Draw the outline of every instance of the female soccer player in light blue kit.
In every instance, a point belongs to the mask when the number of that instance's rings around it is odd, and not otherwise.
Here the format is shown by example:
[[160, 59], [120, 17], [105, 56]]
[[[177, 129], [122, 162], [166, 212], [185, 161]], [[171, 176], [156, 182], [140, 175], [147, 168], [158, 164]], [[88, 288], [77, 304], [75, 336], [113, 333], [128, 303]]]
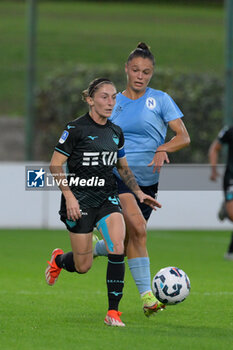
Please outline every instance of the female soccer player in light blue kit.
[[[157, 193], [160, 169], [164, 162], [169, 163], [168, 153], [174, 152], [186, 146], [191, 142], [187, 131], [181, 119], [183, 115], [179, 108], [167, 93], [147, 87], [149, 83], [154, 71], [155, 60], [147, 45], [143, 43], [139, 43], [136, 49], [130, 53], [125, 68], [127, 79], [127, 86], [125, 90], [117, 95], [116, 104], [111, 117], [111, 121], [121, 127], [123, 131], [125, 139], [125, 151], [129, 165], [135, 176], [139, 185], [144, 192], [154, 197]], [[150, 264], [146, 244], [146, 223], [149, 218], [152, 211], [150, 207], [139, 203], [131, 191], [124, 185], [118, 173], [116, 176], [120, 200], [126, 225], [127, 235], [125, 243], [125, 249], [130, 270], [142, 299], [144, 313], [148, 317], [160, 309], [164, 307], [155, 297], [152, 293], [151, 288]], [[96, 243], [94, 251], [95, 256], [107, 254], [103, 240]], [[165, 140], [168, 125], [174, 133], [174, 137], [166, 143]]]

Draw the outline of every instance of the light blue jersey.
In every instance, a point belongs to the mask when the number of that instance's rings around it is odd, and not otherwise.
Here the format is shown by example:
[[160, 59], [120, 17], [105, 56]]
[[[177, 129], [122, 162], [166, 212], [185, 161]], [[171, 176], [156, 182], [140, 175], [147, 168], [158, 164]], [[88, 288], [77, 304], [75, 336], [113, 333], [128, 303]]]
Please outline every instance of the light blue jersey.
[[136, 178], [139, 185], [144, 186], [148, 186], [157, 183], [160, 175], [157, 172], [153, 173], [153, 166], [148, 168], [148, 164], [152, 161], [156, 150], [160, 145], [164, 143], [167, 131], [168, 122], [183, 117], [182, 113], [171, 97], [167, 93], [157, 90], [151, 88], [147, 88], [144, 95], [135, 100], [129, 99], [121, 93], [117, 93], [116, 103], [111, 118], [112, 122], [120, 126], [123, 131], [125, 139], [125, 151], [128, 163]]

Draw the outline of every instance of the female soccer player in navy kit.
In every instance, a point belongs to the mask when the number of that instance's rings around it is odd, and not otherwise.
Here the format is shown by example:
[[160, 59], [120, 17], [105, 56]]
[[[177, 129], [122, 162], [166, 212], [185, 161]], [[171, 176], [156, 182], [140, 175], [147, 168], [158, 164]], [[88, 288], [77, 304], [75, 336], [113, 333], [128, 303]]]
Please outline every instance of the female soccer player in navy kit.
[[[191, 142], [187, 131], [181, 119], [183, 115], [179, 108], [167, 93], [149, 88], [148, 85], [153, 74], [155, 63], [154, 58], [147, 45], [140, 42], [136, 49], [131, 52], [125, 65], [125, 70], [127, 78], [127, 85], [125, 91], [117, 95], [116, 104], [111, 117], [112, 122], [118, 125], [122, 128], [125, 139], [125, 151], [129, 165], [133, 172], [139, 185], [143, 191], [155, 197], [157, 192], [160, 169], [165, 162], [169, 163], [168, 153], [174, 152], [186, 146]], [[143, 308], [145, 315], [149, 316], [164, 306], [153, 296], [151, 289], [151, 280], [149, 259], [146, 244], [146, 223], [150, 216], [151, 212], [150, 208], [138, 202], [130, 189], [126, 187], [117, 173], [119, 196], [126, 225], [126, 254], [128, 258], [129, 267], [143, 302]], [[106, 255], [106, 253], [103, 241], [99, 241], [96, 245], [94, 255]], [[171, 140], [165, 142], [167, 126], [171, 128], [175, 135]]]
[[[95, 226], [99, 229], [105, 242], [108, 252], [107, 283], [109, 308], [104, 321], [109, 326], [124, 326], [117, 308], [122, 296], [124, 281], [124, 249], [125, 225], [119, 204], [116, 181], [112, 171], [114, 166], [116, 166], [122, 178], [141, 202], [145, 203], [153, 208], [161, 206], [155, 199], [143, 193], [137, 184], [135, 179], [127, 164], [124, 149], [124, 138], [121, 128], [108, 120], [115, 104], [116, 90], [112, 82], [107, 79], [99, 78], [90, 83], [88, 90], [84, 90], [84, 96], [90, 110], [87, 114], [68, 123], [55, 149], [50, 165], [50, 169], [62, 192], [60, 218], [65, 224], [69, 233], [72, 251], [65, 254], [60, 248], [54, 250], [45, 272], [46, 281], [50, 285], [54, 285], [62, 269], [72, 272], [85, 273], [90, 269], [93, 261], [92, 240], [92, 233]], [[67, 179], [64, 173], [63, 166], [67, 161], [68, 174]]]
[[[217, 171], [218, 156], [223, 144], [227, 145], [228, 151], [227, 163], [226, 166], [223, 179], [223, 187], [225, 199], [222, 205], [218, 214], [220, 220], [222, 221], [227, 218], [233, 223], [233, 126], [229, 127], [225, 127], [220, 131], [218, 136], [212, 143], [209, 149], [209, 161], [211, 165], [211, 172], [210, 179], [215, 182], [219, 175]], [[224, 255], [225, 259], [229, 260], [233, 260], [233, 233], [232, 231], [231, 239], [228, 247], [228, 251]]]

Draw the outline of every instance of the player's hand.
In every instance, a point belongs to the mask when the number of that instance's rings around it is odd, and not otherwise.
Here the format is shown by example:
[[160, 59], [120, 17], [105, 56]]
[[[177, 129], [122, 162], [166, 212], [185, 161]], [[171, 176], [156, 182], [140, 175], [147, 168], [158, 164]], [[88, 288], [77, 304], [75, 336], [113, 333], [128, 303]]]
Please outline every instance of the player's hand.
[[149, 206], [154, 210], [156, 210], [156, 206], [157, 208], [161, 208], [162, 206], [157, 200], [141, 191], [137, 193], [137, 196], [140, 201], [140, 203], [144, 203]]
[[154, 156], [151, 162], [151, 163], [148, 164], [149, 167], [153, 166], [153, 172], [154, 174], [157, 169], [158, 174], [160, 172], [162, 165], [163, 167], [164, 162], [169, 163], [170, 163], [170, 161], [169, 159], [166, 151], [158, 151]]
[[212, 181], [216, 181], [219, 176], [219, 174], [216, 169], [212, 169], [210, 177], [211, 182]]
[[68, 196], [66, 196], [66, 200], [67, 216], [68, 219], [74, 221], [79, 220], [77, 219], [81, 218], [81, 214], [79, 205], [78, 201], [72, 193]]

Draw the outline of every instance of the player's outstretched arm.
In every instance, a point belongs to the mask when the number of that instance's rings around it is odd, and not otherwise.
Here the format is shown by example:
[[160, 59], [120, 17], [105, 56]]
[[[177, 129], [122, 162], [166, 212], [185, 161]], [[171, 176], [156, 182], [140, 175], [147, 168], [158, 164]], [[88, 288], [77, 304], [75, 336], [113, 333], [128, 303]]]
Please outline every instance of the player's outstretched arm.
[[177, 151], [189, 145], [190, 143], [190, 138], [186, 128], [183, 122], [180, 118], [168, 122], [169, 126], [175, 134], [175, 135], [172, 139], [158, 147], [152, 160], [148, 165], [149, 166], [153, 166], [153, 172], [157, 171], [160, 172], [161, 168], [164, 164], [165, 162], [168, 163], [170, 162], [167, 153], [172, 153]]
[[175, 134], [175, 136], [170, 140], [164, 144], [158, 147], [157, 151], [161, 148], [166, 150], [166, 152], [170, 153], [175, 152], [183, 148], [188, 146], [190, 143], [190, 138], [187, 130], [181, 118], [179, 118], [169, 122], [168, 124], [170, 128]]
[[211, 171], [210, 178], [212, 181], [216, 181], [216, 180], [219, 175], [217, 171], [217, 167], [219, 151], [221, 150], [222, 146], [220, 142], [217, 139], [213, 141], [209, 148], [208, 154], [209, 158], [209, 162], [211, 166]]
[[120, 158], [119, 160], [118, 158], [117, 168], [120, 175], [123, 181], [138, 198], [142, 204], [143, 202], [155, 210], [156, 210], [156, 207], [161, 208], [161, 205], [157, 200], [150, 196], [145, 194], [140, 188], [138, 185], [136, 180], [131, 170], [128, 165], [126, 158]]

